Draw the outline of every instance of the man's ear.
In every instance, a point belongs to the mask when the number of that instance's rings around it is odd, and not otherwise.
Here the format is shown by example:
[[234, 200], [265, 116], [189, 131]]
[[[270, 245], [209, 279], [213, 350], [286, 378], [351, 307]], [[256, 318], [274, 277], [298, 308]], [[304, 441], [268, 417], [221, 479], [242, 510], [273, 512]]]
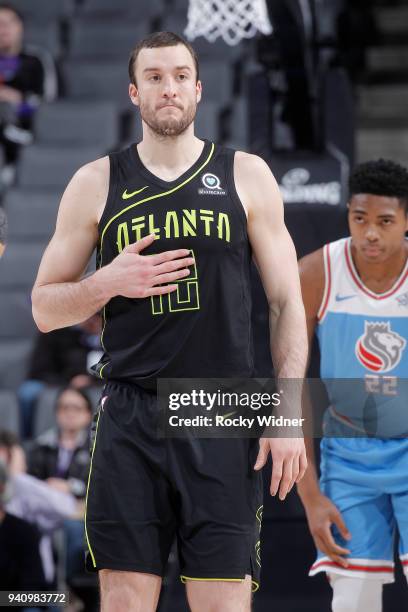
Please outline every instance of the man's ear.
[[196, 84], [196, 88], [197, 102], [198, 104], [201, 100], [202, 94], [202, 84], [200, 80], [198, 80]]
[[129, 96], [133, 105], [138, 106], [139, 106], [139, 97], [138, 90], [135, 84], [131, 83], [129, 85]]

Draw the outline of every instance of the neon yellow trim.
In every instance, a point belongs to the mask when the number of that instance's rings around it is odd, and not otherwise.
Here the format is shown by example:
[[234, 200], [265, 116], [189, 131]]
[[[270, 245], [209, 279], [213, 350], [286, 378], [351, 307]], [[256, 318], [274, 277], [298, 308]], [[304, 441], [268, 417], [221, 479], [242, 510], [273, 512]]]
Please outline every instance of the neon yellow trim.
[[220, 582], [218, 581], [229, 582], [243, 582], [244, 579], [238, 579], [216, 578], [202, 578], [192, 577], [181, 575], [180, 576], [181, 581], [184, 585], [185, 584], [187, 580], [195, 581], [210, 582], [215, 581]]
[[[122, 214], [134, 207], [146, 202], [172, 194], [187, 184], [201, 172], [204, 167], [208, 164], [212, 157], [215, 147], [214, 143], [211, 143], [211, 148], [208, 157], [203, 163], [193, 174], [180, 184], [169, 190], [140, 200], [128, 206], [123, 209], [109, 220], [102, 231], [100, 243], [100, 257], [99, 268], [102, 268], [103, 254], [103, 244], [104, 236], [110, 224]], [[103, 310], [103, 327], [100, 338], [101, 344], [105, 351], [106, 352], [103, 341], [103, 336], [106, 324], [105, 307]]]
[[[187, 580], [205, 582], [211, 582], [215, 581], [220, 582], [220, 581], [225, 582], [237, 582], [242, 583], [245, 579], [239, 579], [217, 578], [203, 578], [191, 577], [183, 575], [180, 575], [180, 579], [183, 584], [186, 584]], [[253, 579], [251, 580], [252, 586], [252, 592], [256, 592], [259, 588], [259, 583]]]
[[215, 146], [214, 143], [211, 143], [211, 149], [207, 158], [203, 163], [193, 174], [180, 184], [169, 190], [140, 200], [126, 207], [120, 211], [109, 220], [105, 226], [102, 232], [101, 237], [101, 243], [100, 247], [101, 257], [100, 268], [102, 264], [102, 256], [103, 242], [104, 236], [110, 224], [122, 214], [134, 207], [146, 202], [162, 197], [169, 195], [175, 192], [187, 184], [201, 172], [204, 167], [208, 164], [213, 154]]
[[103, 308], [102, 315], [103, 321], [103, 325], [100, 338], [101, 345], [105, 352], [107, 352], [105, 347], [103, 343], [103, 335], [105, 330], [106, 322], [106, 318], [105, 314], [106, 304]]
[[102, 374], [103, 370], [107, 364], [108, 362], [106, 363], [100, 368], [99, 373], [100, 378], [103, 378]]
[[258, 521], [259, 525], [259, 530], [261, 529], [263, 512], [263, 505], [260, 505], [256, 512], [256, 520]]
[[92, 468], [93, 458], [96, 445], [99, 421], [101, 413], [101, 409], [100, 408], [98, 415], [95, 433], [95, 438], [92, 449], [91, 460], [88, 478], [86, 494], [85, 503], [85, 512], [84, 519], [85, 535], [87, 544], [91, 557], [94, 568], [96, 568], [96, 563], [93, 551], [92, 550], [87, 530], [87, 509], [88, 497]]

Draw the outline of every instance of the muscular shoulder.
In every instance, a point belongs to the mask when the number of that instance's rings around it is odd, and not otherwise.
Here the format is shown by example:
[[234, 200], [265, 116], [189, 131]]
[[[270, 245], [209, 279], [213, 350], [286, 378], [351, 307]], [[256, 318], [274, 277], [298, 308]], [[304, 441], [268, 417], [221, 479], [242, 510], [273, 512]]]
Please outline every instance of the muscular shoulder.
[[267, 163], [259, 156], [240, 151], [237, 151], [235, 155], [234, 170], [234, 178], [238, 193], [245, 207], [250, 211], [255, 211], [261, 209], [265, 206], [269, 208], [275, 204], [280, 208], [282, 207], [281, 195], [276, 181]]
[[72, 180], [81, 183], [83, 186], [92, 188], [107, 185], [109, 181], [109, 157], [106, 156], [88, 163], [78, 169]]
[[241, 151], [236, 151], [235, 157], [234, 170], [235, 175], [240, 181], [244, 181], [255, 185], [259, 179], [267, 179], [273, 176], [267, 163], [259, 156]]
[[[66, 204], [73, 209], [77, 207], [81, 208], [81, 215], [85, 215], [94, 221], [98, 222], [105, 206], [109, 188], [109, 158], [106, 156], [86, 164], [78, 169], [72, 178], [65, 191], [62, 204]], [[86, 206], [83, 205], [86, 201]]]
[[299, 271], [301, 283], [303, 299], [306, 311], [308, 317], [316, 317], [324, 294], [325, 278], [323, 252], [323, 248], [321, 248], [305, 256], [299, 260]]

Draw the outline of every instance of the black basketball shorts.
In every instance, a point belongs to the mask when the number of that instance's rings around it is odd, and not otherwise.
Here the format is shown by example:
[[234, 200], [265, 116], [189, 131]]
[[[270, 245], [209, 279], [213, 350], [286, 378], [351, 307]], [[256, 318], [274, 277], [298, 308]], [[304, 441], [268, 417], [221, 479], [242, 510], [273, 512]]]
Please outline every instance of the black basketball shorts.
[[86, 565], [89, 570], [107, 569], [142, 572], [163, 576], [172, 543], [177, 538], [182, 581], [190, 580], [211, 580], [242, 581], [247, 573], [252, 576], [254, 591], [258, 587], [260, 570], [260, 536], [263, 492], [261, 474], [253, 470], [259, 446], [257, 439], [167, 439], [158, 437], [159, 417], [156, 396], [132, 385], [109, 382], [105, 387], [97, 415], [86, 501], [85, 533], [88, 549]]

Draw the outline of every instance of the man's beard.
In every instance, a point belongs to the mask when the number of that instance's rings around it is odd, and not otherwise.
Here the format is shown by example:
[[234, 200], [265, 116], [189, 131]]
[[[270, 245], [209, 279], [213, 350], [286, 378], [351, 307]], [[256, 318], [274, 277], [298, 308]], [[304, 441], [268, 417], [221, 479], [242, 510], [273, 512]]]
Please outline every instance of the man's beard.
[[198, 105], [193, 103], [189, 105], [180, 118], [170, 117], [163, 119], [158, 119], [158, 113], [148, 107], [148, 106], [141, 103], [140, 108], [140, 112], [142, 119], [149, 127], [153, 132], [159, 136], [166, 137], [173, 137], [181, 135], [191, 124], [194, 120]]

